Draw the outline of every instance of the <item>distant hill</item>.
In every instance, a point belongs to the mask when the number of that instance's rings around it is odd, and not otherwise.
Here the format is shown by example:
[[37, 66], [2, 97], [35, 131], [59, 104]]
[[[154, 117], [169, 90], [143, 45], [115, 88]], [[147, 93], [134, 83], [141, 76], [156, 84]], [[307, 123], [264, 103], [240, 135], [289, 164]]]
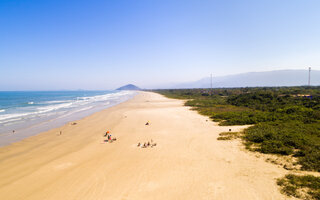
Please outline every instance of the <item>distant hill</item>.
[[[214, 88], [225, 87], [261, 87], [265, 86], [269, 87], [276, 86], [300, 86], [308, 84], [308, 70], [278, 70], [276, 71], [256, 72], [252, 72], [232, 75], [216, 77], [213, 77], [213, 84], [212, 84]], [[193, 82], [178, 84], [171, 88], [210, 88], [210, 76], [197, 81]], [[316, 70], [311, 70], [311, 85], [320, 85], [320, 71]]]
[[123, 86], [117, 89], [118, 90], [142, 90], [140, 88], [132, 84], [128, 84], [128, 85]]

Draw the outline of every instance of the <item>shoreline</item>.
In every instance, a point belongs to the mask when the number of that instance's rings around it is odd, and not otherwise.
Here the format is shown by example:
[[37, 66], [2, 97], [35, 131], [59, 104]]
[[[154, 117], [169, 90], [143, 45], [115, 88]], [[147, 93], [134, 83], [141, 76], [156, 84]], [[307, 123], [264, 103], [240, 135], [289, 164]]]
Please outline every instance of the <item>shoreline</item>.
[[51, 130], [57, 128], [62, 127], [74, 121], [77, 121], [94, 114], [101, 111], [105, 110], [127, 101], [133, 98], [133, 97], [139, 93], [130, 94], [117, 102], [113, 102], [109, 103], [103, 107], [93, 107], [89, 110], [78, 110], [72, 111], [75, 113], [70, 113], [62, 115], [58, 115], [53, 118], [49, 118], [44, 121], [34, 122], [28, 126], [23, 128], [17, 128], [19, 129], [13, 128], [15, 133], [9, 132], [0, 133], [0, 147], [6, 146], [22, 140]]
[[[259, 158], [242, 150], [239, 141], [218, 141], [219, 133], [228, 130], [229, 126], [217, 126], [214, 122], [183, 105], [183, 101], [166, 98], [158, 94], [147, 92], [142, 92], [127, 101], [93, 114], [77, 121], [76, 125], [68, 124], [28, 138], [4, 147], [0, 147], [0, 196], [6, 199], [267, 199], [291, 199], [279, 193], [275, 179], [286, 174], [286, 170], [266, 162], [263, 158]], [[103, 143], [105, 130], [110, 130], [112, 135], [118, 139], [112, 143]], [[138, 143], [152, 140], [157, 144], [154, 148], [137, 148]], [[241, 130], [244, 126], [232, 126], [233, 131]], [[150, 121], [150, 125], [146, 126], [146, 121]], [[57, 135], [61, 129], [63, 135]]]

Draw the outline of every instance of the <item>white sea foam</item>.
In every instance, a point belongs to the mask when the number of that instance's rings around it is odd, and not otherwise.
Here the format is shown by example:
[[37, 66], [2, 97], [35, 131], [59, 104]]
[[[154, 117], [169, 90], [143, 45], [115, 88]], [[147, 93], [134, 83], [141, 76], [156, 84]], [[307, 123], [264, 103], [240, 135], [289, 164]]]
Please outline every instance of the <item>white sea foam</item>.
[[80, 109], [74, 110], [76, 111], [69, 112], [66, 114], [62, 115], [59, 117], [57, 118], [63, 118], [74, 114], [80, 112], [88, 110], [94, 108], [93, 106], [87, 106], [89, 107], [85, 107]]
[[22, 120], [22, 118], [13, 118], [9, 119], [1, 121], [1, 122], [5, 123], [17, 121]]
[[70, 103], [69, 104], [51, 105], [53, 106], [38, 107], [36, 111], [30, 112], [16, 113], [0, 115], [0, 123], [5, 123], [13, 121], [20, 120], [26, 117], [39, 114], [48, 112], [60, 109], [61, 108], [66, 108], [73, 104]]
[[134, 92], [130, 91], [121, 91], [121, 92], [105, 94], [106, 95], [100, 95], [89, 97], [80, 97], [79, 96], [78, 101], [89, 101], [91, 102], [104, 101], [119, 97], [120, 96], [125, 96], [130, 94], [134, 94]]
[[0, 109], [0, 113], [3, 112], [5, 112], [5, 109]]
[[35, 103], [31, 101], [32, 102], [28, 102], [29, 105], [31, 105]]
[[11, 119], [16, 120], [12, 118], [19, 118], [29, 115], [34, 114], [31, 112], [28, 113], [18, 113], [10, 114], [0, 115], [0, 122], [5, 122], [9, 119]]
[[37, 112], [35, 112], [35, 114], [38, 113], [43, 113], [52, 111], [64, 108], [66, 108], [70, 107], [74, 104], [70, 103], [62, 103], [64, 104], [59, 104], [47, 106], [37, 108], [37, 110], [40, 110]]
[[[19, 121], [22, 119], [15, 119], [17, 120], [12, 120], [8, 122], [7, 122], [4, 124], [3, 125], [4, 127], [13, 125], [19, 123]], [[0, 122], [0, 124], [1, 124], [1, 123]]]
[[76, 110], [76, 112], [79, 112], [91, 109], [93, 108], [93, 106], [90, 106], [86, 107]]
[[75, 100], [57, 100], [53, 101], [45, 101], [41, 103], [48, 104], [52, 104], [65, 103], [72, 102]]

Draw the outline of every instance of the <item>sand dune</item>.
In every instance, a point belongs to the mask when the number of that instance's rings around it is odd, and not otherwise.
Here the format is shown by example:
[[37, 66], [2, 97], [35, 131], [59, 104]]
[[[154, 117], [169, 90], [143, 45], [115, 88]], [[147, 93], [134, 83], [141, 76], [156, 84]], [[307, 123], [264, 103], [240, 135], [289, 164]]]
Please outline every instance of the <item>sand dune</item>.
[[[97, 113], [78, 121], [76, 125], [69, 124], [29, 138], [5, 147], [0, 148], [0, 199], [78, 199], [94, 200], [101, 199], [189, 199], [264, 199], [269, 200], [287, 199], [279, 192], [275, 179], [284, 175], [287, 171], [277, 166], [265, 162], [263, 158], [259, 158], [245, 151], [238, 141], [217, 141], [218, 134], [231, 128], [217, 126], [206, 117], [200, 115], [184, 106], [182, 101], [169, 99], [157, 94], [142, 92], [131, 100]], [[103, 143], [103, 133], [107, 130], [111, 130], [112, 135], [116, 137], [117, 141], [110, 143]], [[137, 143], [152, 140], [158, 144], [152, 148], [138, 148]], [[238, 130], [242, 128], [233, 126], [232, 130]], [[150, 126], [144, 125], [149, 120]], [[62, 130], [62, 135], [57, 134]]]

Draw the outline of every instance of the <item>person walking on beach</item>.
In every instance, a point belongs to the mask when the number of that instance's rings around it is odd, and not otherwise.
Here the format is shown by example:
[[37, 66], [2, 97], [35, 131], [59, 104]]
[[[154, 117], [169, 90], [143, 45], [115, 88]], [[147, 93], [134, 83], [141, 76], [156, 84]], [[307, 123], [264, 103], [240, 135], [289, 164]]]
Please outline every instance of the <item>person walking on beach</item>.
[[107, 137], [110, 132], [108, 131], [107, 131], [104, 136]]

